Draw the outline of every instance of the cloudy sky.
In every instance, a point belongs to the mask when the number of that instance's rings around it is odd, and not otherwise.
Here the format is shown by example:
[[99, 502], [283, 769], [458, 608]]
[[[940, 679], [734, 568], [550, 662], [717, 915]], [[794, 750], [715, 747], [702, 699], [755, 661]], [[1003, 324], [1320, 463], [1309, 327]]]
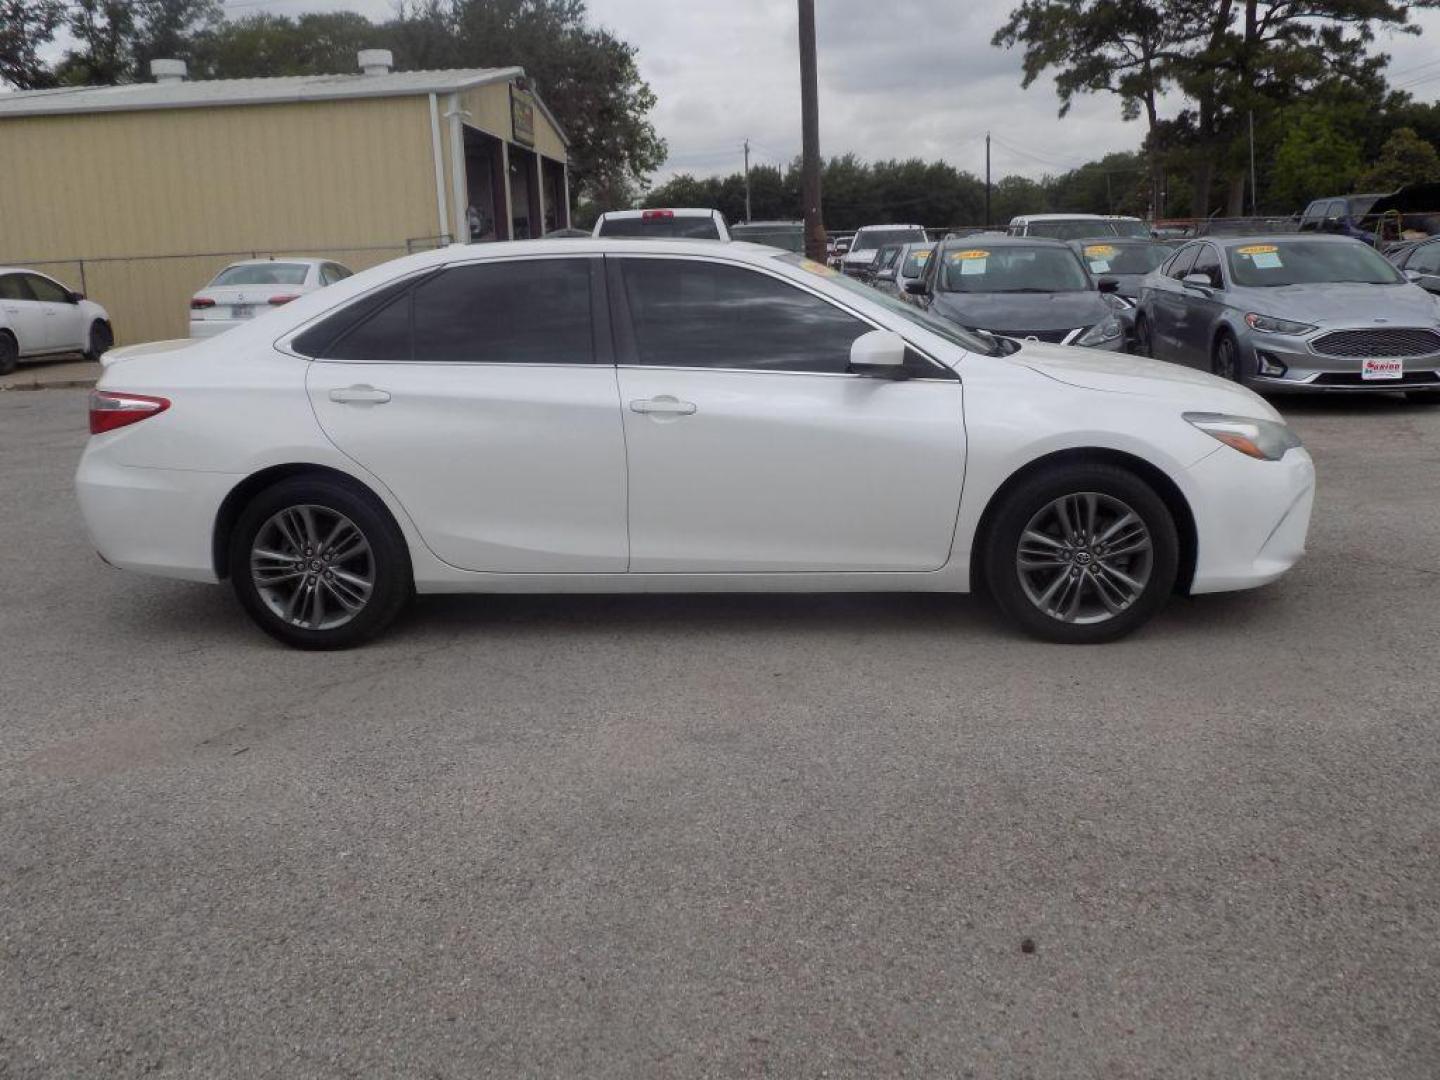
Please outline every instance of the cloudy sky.
[[[1135, 149], [1143, 135], [1141, 123], [1121, 121], [1117, 100], [1109, 96], [1081, 98], [1065, 119], [1057, 118], [1058, 103], [1048, 78], [1022, 91], [1019, 53], [993, 48], [988, 42], [1016, 0], [816, 0], [822, 152], [829, 155], [851, 152], [868, 159], [899, 157], [941, 158], [982, 175], [985, 131], [992, 131], [992, 167], [997, 177], [1012, 172], [1035, 177], [1064, 170], [1113, 150]], [[655, 179], [660, 182], [680, 171], [705, 175], [739, 170], [742, 140], [750, 139], [753, 162], [785, 164], [800, 151], [796, 7], [793, 0], [588, 0], [592, 18], [638, 48], [641, 71], [659, 98], [654, 121], [669, 145], [670, 158]], [[1391, 55], [1392, 83], [1430, 102], [1440, 95], [1440, 11], [1412, 15], [1423, 35], [1383, 34], [1378, 46]], [[311, 10], [356, 10], [380, 20], [393, 14], [393, 0], [221, 0], [235, 18], [263, 9], [292, 15]]]

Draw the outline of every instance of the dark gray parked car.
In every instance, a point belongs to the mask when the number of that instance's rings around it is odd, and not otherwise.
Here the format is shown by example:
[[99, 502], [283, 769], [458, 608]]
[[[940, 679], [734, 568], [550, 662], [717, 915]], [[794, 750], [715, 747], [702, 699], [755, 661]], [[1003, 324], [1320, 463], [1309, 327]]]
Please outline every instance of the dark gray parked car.
[[1366, 244], [1347, 237], [1282, 235], [1241, 238], [1208, 238], [1187, 244], [1145, 280], [1135, 317], [1136, 352], [1206, 370], [1263, 390], [1321, 391], [1408, 390], [1420, 400], [1440, 399], [1440, 304]]
[[1411, 244], [1401, 251], [1387, 254], [1388, 258], [1414, 283], [1432, 293], [1440, 294], [1440, 237]]
[[1062, 241], [1045, 238], [986, 236], [944, 241], [927, 261], [923, 279], [905, 284], [906, 292], [917, 297], [922, 308], [967, 328], [1001, 336], [1078, 345], [1114, 351], [1123, 349], [1125, 333], [1120, 314], [1121, 301], [1110, 296], [1117, 284], [1109, 279], [1098, 281], [1090, 275], [1078, 254]]

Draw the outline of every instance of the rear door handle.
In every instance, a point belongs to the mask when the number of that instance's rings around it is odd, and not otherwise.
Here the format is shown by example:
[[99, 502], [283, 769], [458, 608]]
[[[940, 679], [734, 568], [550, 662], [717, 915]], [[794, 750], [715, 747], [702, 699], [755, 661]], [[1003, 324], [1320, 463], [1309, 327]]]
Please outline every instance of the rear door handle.
[[391, 396], [389, 392], [363, 384], [348, 387], [332, 389], [329, 393], [329, 399], [337, 403], [348, 404], [377, 405], [391, 401]]
[[662, 395], [655, 398], [632, 400], [629, 405], [630, 409], [636, 413], [647, 414], [690, 415], [698, 410], [694, 403], [683, 401], [668, 395]]

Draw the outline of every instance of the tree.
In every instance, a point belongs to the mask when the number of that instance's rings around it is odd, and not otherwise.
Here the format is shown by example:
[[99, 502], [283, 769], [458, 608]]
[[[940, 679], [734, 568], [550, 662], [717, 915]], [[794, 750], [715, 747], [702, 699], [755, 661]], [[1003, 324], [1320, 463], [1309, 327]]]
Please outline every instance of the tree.
[[1394, 132], [1386, 142], [1378, 160], [1358, 177], [1358, 188], [1373, 192], [1389, 192], [1411, 183], [1440, 181], [1440, 156], [1435, 146], [1421, 138], [1413, 129], [1401, 128]]
[[357, 51], [374, 45], [380, 33], [363, 15], [347, 12], [302, 15], [298, 19], [267, 13], [254, 14], [243, 19], [222, 24], [198, 35], [190, 50], [193, 73], [200, 78], [236, 78], [293, 75], [333, 74], [355, 70]]
[[1276, 152], [1270, 193], [1273, 200], [1291, 209], [1299, 209], [1314, 198], [1348, 192], [1361, 167], [1359, 146], [1339, 130], [1328, 113], [1317, 109], [1304, 107], [1290, 111], [1286, 133]]
[[53, 85], [54, 78], [40, 57], [40, 50], [52, 40], [63, 21], [65, 10], [63, 0], [0, 0], [0, 86], [7, 85], [20, 89], [35, 89]]

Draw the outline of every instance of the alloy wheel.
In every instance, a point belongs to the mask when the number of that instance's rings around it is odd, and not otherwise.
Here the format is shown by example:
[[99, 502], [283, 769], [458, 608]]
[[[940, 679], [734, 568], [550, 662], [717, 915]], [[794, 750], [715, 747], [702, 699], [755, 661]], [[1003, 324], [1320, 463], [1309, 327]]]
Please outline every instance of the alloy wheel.
[[1152, 574], [1155, 547], [1149, 529], [1133, 508], [1112, 495], [1095, 492], [1075, 492], [1054, 499], [1033, 515], [1022, 532], [1016, 555], [1016, 568], [1024, 594], [1036, 608], [1058, 621], [1079, 624], [1103, 623], [1129, 608], [1144, 592]]
[[1212, 371], [1216, 376], [1233, 382], [1237, 376], [1237, 349], [1233, 339], [1226, 335], [1221, 337], [1215, 348]]
[[349, 623], [365, 608], [376, 585], [376, 566], [368, 538], [350, 518], [326, 506], [305, 504], [287, 507], [270, 516], [256, 532], [249, 558], [251, 577], [259, 596], [269, 609], [288, 624], [310, 630], [331, 630]]

